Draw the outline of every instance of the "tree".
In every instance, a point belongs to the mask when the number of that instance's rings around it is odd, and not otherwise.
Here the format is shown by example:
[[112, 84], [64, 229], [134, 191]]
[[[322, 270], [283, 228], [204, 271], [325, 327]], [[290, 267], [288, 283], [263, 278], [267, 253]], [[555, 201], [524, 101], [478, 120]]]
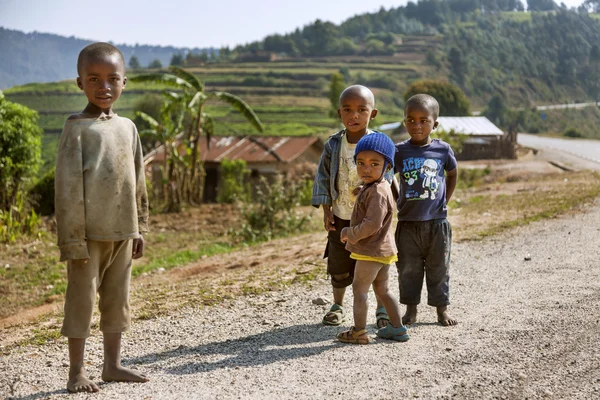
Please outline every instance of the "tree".
[[140, 130], [140, 135], [144, 138], [150, 138], [157, 146], [162, 148], [164, 156], [163, 163], [161, 170], [161, 179], [160, 196], [161, 200], [165, 201], [164, 208], [164, 212], [176, 212], [181, 210], [181, 204], [183, 196], [182, 189], [184, 185], [181, 169], [185, 169], [188, 165], [184, 157], [181, 156], [179, 149], [178, 137], [184, 133], [184, 127], [185, 107], [183, 107], [177, 96], [169, 93], [165, 93], [165, 100], [162, 106], [158, 117], [154, 117], [142, 111], [136, 111], [137, 117], [148, 127]]
[[204, 84], [197, 76], [183, 68], [175, 66], [171, 66], [168, 73], [160, 73], [139, 75], [130, 79], [135, 82], [152, 82], [170, 85], [182, 90], [182, 94], [171, 94], [173, 98], [178, 98], [191, 113], [193, 118], [185, 136], [185, 142], [188, 147], [190, 156], [190, 169], [188, 178], [189, 184], [186, 190], [185, 197], [188, 202], [195, 203], [201, 202], [203, 193], [204, 177], [203, 167], [199, 152], [201, 136], [206, 135], [207, 147], [210, 147], [210, 139], [214, 131], [214, 121], [211, 115], [205, 112], [204, 107], [207, 100], [215, 99], [228, 103], [245, 117], [254, 129], [262, 133], [263, 126], [259, 118], [248, 104], [239, 97], [227, 92], [220, 91], [206, 92]]
[[182, 66], [184, 63], [184, 58], [183, 54], [179, 53], [175, 54], [173, 54], [171, 59], [170, 64], [172, 66]]
[[9, 210], [15, 203], [19, 194], [25, 189], [25, 185], [35, 176], [41, 163], [41, 139], [43, 131], [37, 124], [39, 117], [37, 112], [19, 104], [8, 101], [0, 91], [0, 210]]
[[445, 116], [466, 116], [471, 115], [470, 108], [470, 103], [462, 90], [454, 85], [447, 82], [431, 80], [421, 80], [412, 83], [407, 89], [404, 95], [404, 101], [416, 94], [423, 93], [431, 95], [438, 101], [440, 108], [440, 115]]
[[582, 7], [583, 7], [590, 12], [600, 13], [600, 0], [587, 0], [583, 2]]
[[129, 61], [129, 67], [132, 69], [140, 69], [141, 67], [141, 65], [138, 59], [135, 55], [132, 55]]
[[468, 72], [467, 64], [464, 58], [463, 54], [460, 49], [456, 47], [452, 47], [449, 52], [448, 59], [450, 65], [450, 69], [452, 77], [459, 85], [463, 86], [465, 82], [465, 76], [467, 76]]
[[591, 47], [588, 59], [588, 64], [582, 67], [580, 73], [580, 82], [587, 82], [586, 87], [586, 91], [591, 97], [596, 102], [600, 100], [600, 50], [599, 45], [595, 44]]
[[[148, 122], [137, 113], [141, 112], [159, 121], [161, 118], [162, 111], [164, 104], [163, 95], [152, 93], [148, 93], [136, 99], [133, 104], [133, 110], [136, 116], [133, 120], [139, 131], [151, 128]], [[142, 143], [144, 154], [150, 151], [156, 147], [156, 143], [155, 143], [147, 137], [142, 137]]]
[[528, 11], [549, 11], [556, 10], [558, 7], [556, 3], [552, 0], [527, 0]]
[[148, 65], [148, 69], [158, 69], [162, 68], [162, 63], [159, 59], [155, 59]]
[[339, 98], [342, 92], [345, 88], [346, 84], [344, 76], [341, 72], [337, 72], [332, 74], [329, 86], [328, 97], [330, 101], [331, 107], [330, 106], [329, 116], [337, 120], [338, 118], [337, 110], [339, 107]]
[[482, 113], [495, 124], [500, 126], [504, 125], [508, 108], [506, 104], [506, 99], [504, 93], [497, 93], [489, 100], [486, 110]]

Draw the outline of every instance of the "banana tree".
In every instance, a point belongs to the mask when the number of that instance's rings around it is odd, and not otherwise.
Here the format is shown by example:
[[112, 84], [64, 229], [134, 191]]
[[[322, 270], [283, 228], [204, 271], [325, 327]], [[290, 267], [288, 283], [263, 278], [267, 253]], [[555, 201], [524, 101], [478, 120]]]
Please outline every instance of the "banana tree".
[[140, 135], [152, 137], [159, 145], [162, 148], [164, 156], [163, 164], [161, 168], [161, 199], [165, 201], [165, 212], [172, 212], [181, 210], [182, 188], [180, 176], [176, 170], [189, 167], [186, 160], [179, 152], [178, 138], [182, 135], [184, 128], [185, 109], [179, 106], [177, 94], [167, 93], [167, 99], [164, 103], [161, 112], [160, 122], [155, 119], [151, 116], [143, 112], [138, 111], [137, 115], [148, 124], [148, 128], [140, 131]]
[[262, 133], [263, 126], [259, 118], [248, 104], [238, 96], [222, 91], [206, 91], [204, 83], [194, 74], [178, 66], [170, 66], [169, 72], [145, 74], [132, 77], [129, 81], [138, 82], [151, 82], [164, 84], [181, 89], [182, 94], [180, 94], [182, 101], [193, 116], [192, 122], [188, 127], [185, 142], [188, 147], [191, 159], [190, 176], [190, 185], [186, 194], [187, 202], [196, 203], [202, 201], [204, 178], [203, 163], [199, 153], [200, 141], [203, 135], [207, 138], [207, 148], [210, 144], [210, 138], [214, 131], [214, 119], [204, 110], [207, 100], [218, 100], [229, 104], [246, 118], [253, 128]]

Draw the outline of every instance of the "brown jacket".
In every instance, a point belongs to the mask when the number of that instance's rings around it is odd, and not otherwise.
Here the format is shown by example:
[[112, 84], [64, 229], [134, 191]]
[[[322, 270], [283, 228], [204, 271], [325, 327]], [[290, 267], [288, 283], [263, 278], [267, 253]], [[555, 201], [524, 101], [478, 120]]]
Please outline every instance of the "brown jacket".
[[145, 184], [143, 156], [140, 139], [135, 126], [131, 120], [115, 115], [109, 118], [89, 118], [69, 119], [65, 124], [59, 145], [55, 179], [55, 204], [59, 246], [61, 255], [60, 261], [89, 258], [86, 240], [115, 241], [138, 238], [140, 232], [147, 232], [148, 202]]
[[348, 238], [345, 248], [349, 251], [361, 255], [375, 257], [389, 257], [397, 254], [397, 249], [392, 228], [395, 205], [390, 184], [387, 180], [383, 179], [379, 182], [364, 186], [359, 193], [353, 211], [349, 228], [345, 228]]

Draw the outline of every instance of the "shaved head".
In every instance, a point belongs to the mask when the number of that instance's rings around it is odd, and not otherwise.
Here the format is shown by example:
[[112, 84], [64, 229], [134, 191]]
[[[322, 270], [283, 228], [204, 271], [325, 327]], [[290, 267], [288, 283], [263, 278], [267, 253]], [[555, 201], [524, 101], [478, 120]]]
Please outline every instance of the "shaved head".
[[409, 108], [418, 108], [428, 110], [431, 114], [434, 120], [437, 120], [439, 113], [439, 104], [437, 100], [433, 97], [429, 95], [425, 94], [417, 94], [412, 96], [406, 101], [405, 108], [405, 114], [409, 113], [408, 112]]
[[375, 100], [374, 95], [371, 90], [364, 86], [360, 85], [352, 85], [343, 90], [339, 98], [339, 104], [342, 105], [345, 99], [354, 98], [360, 98], [364, 100], [365, 104], [369, 105], [371, 108], [375, 108]]
[[103, 42], [97, 42], [89, 45], [82, 49], [78, 56], [77, 67], [78, 75], [81, 76], [82, 74], [82, 67], [85, 62], [102, 60], [117, 55], [119, 60], [123, 66], [123, 72], [125, 69], [125, 63], [123, 55], [120, 50], [111, 44]]

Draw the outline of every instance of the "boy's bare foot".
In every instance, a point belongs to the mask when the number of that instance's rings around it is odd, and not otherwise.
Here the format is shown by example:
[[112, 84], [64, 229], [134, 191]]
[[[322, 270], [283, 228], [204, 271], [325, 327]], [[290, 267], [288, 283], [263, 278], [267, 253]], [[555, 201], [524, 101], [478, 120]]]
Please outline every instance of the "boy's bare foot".
[[447, 306], [442, 306], [444, 307], [437, 307], [438, 321], [438, 322], [444, 326], [453, 326], [458, 324], [458, 321], [450, 316], [447, 311]]
[[82, 368], [77, 371], [69, 372], [69, 379], [67, 384], [67, 388], [68, 392], [72, 393], [81, 392], [97, 392], [100, 390], [98, 386], [88, 378], [83, 368]]
[[402, 319], [402, 323], [405, 325], [410, 325], [416, 322], [417, 320], [417, 305], [407, 305], [406, 313], [403, 315]]
[[118, 365], [118, 366], [109, 367], [105, 366], [102, 373], [102, 380], [106, 382], [110, 382], [114, 381], [121, 382], [148, 382], [149, 378], [144, 374], [135, 370], [122, 367], [123, 366]]

